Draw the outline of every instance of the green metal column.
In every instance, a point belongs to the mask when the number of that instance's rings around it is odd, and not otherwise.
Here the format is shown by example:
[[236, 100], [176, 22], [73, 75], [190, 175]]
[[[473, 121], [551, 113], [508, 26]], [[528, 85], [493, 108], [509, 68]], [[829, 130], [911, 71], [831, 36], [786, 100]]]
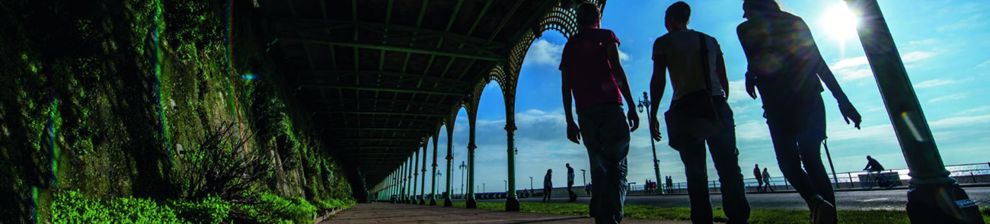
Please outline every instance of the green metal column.
[[452, 197], [453, 193], [452, 188], [453, 166], [452, 168], [453, 153], [452, 149], [453, 129], [453, 122], [450, 122], [454, 119], [449, 119], [446, 125], [447, 133], [447, 154], [445, 158], [446, 160], [446, 189], [444, 203], [444, 207], [452, 207]]
[[476, 129], [476, 112], [474, 113], [468, 112], [469, 118], [469, 133], [468, 154], [467, 156], [468, 164], [467, 174], [468, 178], [467, 183], [466, 208], [477, 208], [477, 204], [474, 193], [474, 189], [475, 183], [474, 179], [475, 163], [475, 149], [477, 148], [475, 139]]
[[407, 161], [403, 164], [402, 169], [402, 173], [400, 177], [401, 181], [400, 194], [400, 199], [401, 197], [400, 203], [406, 203], [408, 200], [408, 186], [409, 178], [410, 174], [408, 169], [409, 163], [408, 158]]
[[406, 164], [405, 168], [404, 166], [405, 172], [405, 180], [403, 194], [403, 199], [404, 197], [403, 203], [407, 203], [411, 200], [410, 190], [412, 183], [412, 171], [410, 168], [412, 165], [412, 158], [408, 158]]
[[420, 193], [419, 204], [421, 205], [425, 205], [425, 196], [426, 198], [425, 189], [425, 182], [427, 174], [426, 164], [427, 164], [428, 145], [424, 142], [423, 146], [422, 159], [422, 163], [421, 173], [422, 175], [420, 181]]
[[412, 196], [410, 201], [408, 202], [411, 204], [416, 204], [419, 196], [417, 195], [416, 194], [419, 173], [418, 169], [419, 163], [419, 151], [418, 147], [416, 151], [413, 155], [414, 159], [413, 157], [414, 162], [412, 167], [410, 167], [413, 173], [412, 179], [411, 192], [410, 191], [411, 196]]
[[984, 223], [976, 205], [951, 177], [945, 168], [932, 134], [884, 17], [876, 0], [846, 0], [852, 10], [862, 20], [858, 29], [859, 36], [868, 60], [875, 76], [890, 119], [910, 172], [911, 179], [908, 194], [907, 212], [912, 223]]
[[429, 205], [433, 206], [437, 206], [436, 197], [436, 192], [437, 186], [436, 188], [437, 166], [437, 162], [438, 142], [437, 144], [438, 137], [438, 133], [433, 136], [433, 156], [431, 182], [431, 193]]
[[520, 211], [520, 206], [518, 198], [516, 194], [515, 185], [515, 164], [514, 157], [515, 153], [514, 140], [514, 132], [516, 129], [514, 122], [513, 115], [507, 113], [505, 129], [507, 133], [507, 167], [508, 171], [507, 182], [507, 195], [505, 207], [506, 211]]

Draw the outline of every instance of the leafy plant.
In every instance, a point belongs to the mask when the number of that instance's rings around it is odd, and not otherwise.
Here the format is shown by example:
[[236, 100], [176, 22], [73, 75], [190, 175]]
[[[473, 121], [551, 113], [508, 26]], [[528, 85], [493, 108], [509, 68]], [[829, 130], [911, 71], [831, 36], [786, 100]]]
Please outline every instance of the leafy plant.
[[218, 196], [224, 199], [235, 201], [243, 200], [242, 196], [255, 182], [267, 176], [270, 165], [270, 161], [257, 153], [251, 153], [245, 147], [251, 136], [237, 139], [235, 124], [231, 123], [222, 125], [209, 131], [207, 137], [199, 143], [199, 150], [191, 150], [180, 156], [185, 165], [179, 172], [179, 177], [175, 180], [181, 182], [181, 196], [185, 198], [200, 199], [212, 196]]
[[171, 207], [175, 209], [175, 213], [182, 219], [194, 221], [198, 223], [222, 223], [230, 221], [229, 216], [232, 206], [232, 204], [216, 196], [212, 196], [196, 201], [177, 200], [170, 202]]
[[275, 194], [266, 192], [261, 193], [248, 193], [246, 203], [236, 205], [232, 214], [235, 221], [254, 221], [262, 223], [312, 223], [318, 207], [301, 198], [285, 198]]
[[177, 217], [174, 211], [169, 207], [160, 205], [151, 200], [131, 197], [121, 197], [108, 200], [104, 200], [89, 198], [75, 191], [57, 192], [53, 201], [51, 221], [58, 223], [119, 223], [123, 222], [134, 223], [186, 223]]

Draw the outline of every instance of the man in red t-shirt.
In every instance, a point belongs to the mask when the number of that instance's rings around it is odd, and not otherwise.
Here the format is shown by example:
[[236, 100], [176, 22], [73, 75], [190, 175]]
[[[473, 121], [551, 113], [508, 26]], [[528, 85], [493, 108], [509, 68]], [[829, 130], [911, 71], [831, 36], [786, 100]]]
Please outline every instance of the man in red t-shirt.
[[[593, 186], [591, 203], [589, 207], [591, 216], [595, 217], [597, 223], [619, 223], [623, 217], [623, 205], [626, 192], [627, 157], [631, 131], [638, 128], [639, 118], [633, 106], [634, 102], [628, 85], [626, 76], [619, 62], [617, 49], [619, 42], [613, 31], [599, 28], [600, 15], [599, 10], [595, 5], [586, 3], [578, 6], [578, 20], [581, 30], [569, 39], [563, 50], [561, 64], [563, 102], [567, 124], [567, 138], [576, 144], [583, 137], [589, 156]], [[580, 128], [573, 119], [571, 106], [572, 96], [576, 105]], [[622, 101], [623, 97], [629, 106], [623, 115]]]

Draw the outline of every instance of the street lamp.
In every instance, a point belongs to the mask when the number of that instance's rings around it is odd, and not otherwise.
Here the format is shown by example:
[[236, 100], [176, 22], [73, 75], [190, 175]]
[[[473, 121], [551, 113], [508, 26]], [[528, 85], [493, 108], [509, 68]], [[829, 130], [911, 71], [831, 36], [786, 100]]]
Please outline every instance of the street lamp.
[[530, 193], [532, 193], [533, 189], [533, 177], [531, 176], [529, 176], [531, 184]]
[[[644, 108], [646, 111], [650, 130], [652, 131], [654, 127], [652, 126], [654, 125], [652, 121], [653, 116], [650, 97], [645, 90], [643, 93], [643, 98], [639, 102], [638, 109], [639, 107], [639, 112], [644, 112]], [[655, 175], [655, 180], [658, 181], [660, 180], [659, 167], [659, 161], [657, 158], [655, 144], [651, 135], [649, 138], [651, 145], [653, 156], [653, 160]], [[658, 190], [660, 187], [658, 184]]]
[[465, 189], [464, 174], [465, 174], [464, 170], [468, 167], [467, 166], [465, 163], [465, 161], [462, 161], [462, 163], [459, 167], [459, 168], [462, 172], [462, 180], [461, 178], [462, 185], [461, 189], [462, 193], [462, 197], [463, 197]]
[[503, 191], [507, 192], [507, 180], [503, 180], [505, 188], [505, 190]]

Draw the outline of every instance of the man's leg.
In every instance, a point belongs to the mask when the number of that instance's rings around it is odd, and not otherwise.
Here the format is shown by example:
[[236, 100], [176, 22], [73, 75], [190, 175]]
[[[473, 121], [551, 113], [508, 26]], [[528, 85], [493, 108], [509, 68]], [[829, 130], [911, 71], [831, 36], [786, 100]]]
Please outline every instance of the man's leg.
[[779, 167], [783, 175], [792, 186], [810, 206], [812, 201], [817, 194], [813, 188], [807, 174], [802, 167], [800, 156], [798, 152], [796, 134], [776, 129], [771, 123], [770, 128], [771, 136], [778, 162]]
[[[620, 106], [601, 110], [598, 118], [602, 120], [595, 130], [587, 130], [587, 127], [582, 127], [582, 131], [587, 131], [594, 134], [583, 136], [592, 162], [593, 193], [592, 200], [599, 206], [594, 208], [596, 223], [620, 223], [623, 217], [623, 207], [625, 196], [628, 186], [626, 185], [627, 165], [626, 158], [628, 151], [630, 136], [626, 119]], [[587, 144], [593, 142], [598, 144]]]
[[821, 159], [820, 147], [825, 135], [824, 106], [820, 96], [808, 104], [808, 122], [803, 131], [797, 136], [798, 144], [798, 149], [801, 156], [802, 162], [812, 184], [812, 186], [819, 195], [834, 205], [835, 201], [834, 193], [831, 183]]
[[712, 208], [710, 200], [708, 184], [706, 160], [706, 153], [704, 147], [704, 143], [699, 141], [695, 144], [677, 149], [684, 165], [685, 174], [687, 181], [687, 189], [690, 201], [690, 214], [691, 220], [695, 223], [712, 223], [713, 219]]
[[590, 110], [579, 114], [579, 124], [581, 128], [582, 142], [588, 151], [589, 163], [589, 170], [591, 174], [591, 185], [593, 186], [590, 191], [589, 215], [592, 217], [600, 217], [601, 208], [601, 204], [603, 197], [600, 193], [603, 185], [604, 177], [603, 169], [601, 165], [601, 159], [600, 150], [593, 150], [601, 147], [599, 138], [601, 122], [604, 119], [600, 111]]
[[722, 120], [722, 126], [720, 131], [707, 140], [709, 148], [711, 152], [713, 161], [719, 177], [724, 209], [729, 223], [746, 223], [750, 214], [750, 208], [745, 193], [745, 187], [741, 170], [738, 164], [738, 152], [736, 145], [733, 115], [731, 110], [724, 100], [715, 101], [717, 110]]

